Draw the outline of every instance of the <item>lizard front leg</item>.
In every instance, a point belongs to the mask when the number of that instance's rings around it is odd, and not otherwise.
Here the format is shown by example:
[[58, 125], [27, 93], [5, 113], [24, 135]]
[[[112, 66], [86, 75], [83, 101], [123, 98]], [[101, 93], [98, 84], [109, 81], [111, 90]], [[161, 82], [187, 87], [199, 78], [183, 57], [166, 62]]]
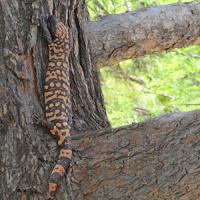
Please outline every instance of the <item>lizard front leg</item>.
[[42, 32], [43, 36], [48, 43], [49, 44], [53, 42], [53, 40], [49, 30], [47, 26], [47, 21], [48, 17], [46, 16], [47, 17], [42, 16], [39, 21], [40, 21], [40, 27], [42, 30]]

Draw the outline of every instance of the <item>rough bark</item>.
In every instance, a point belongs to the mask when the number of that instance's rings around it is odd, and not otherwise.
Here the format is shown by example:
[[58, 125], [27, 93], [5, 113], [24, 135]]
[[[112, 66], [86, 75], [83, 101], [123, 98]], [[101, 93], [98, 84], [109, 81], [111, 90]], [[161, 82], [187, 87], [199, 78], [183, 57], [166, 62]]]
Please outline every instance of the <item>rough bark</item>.
[[[162, 184], [171, 184], [174, 180], [171, 176], [167, 179], [168, 175], [176, 168], [173, 164], [172, 140], [177, 144], [185, 141], [183, 148], [187, 149], [183, 153], [177, 150], [174, 156], [177, 160], [182, 158], [189, 158], [185, 161], [180, 160], [179, 167], [183, 161], [183, 166], [198, 166], [193, 162], [191, 155], [197, 155], [198, 146], [197, 140], [199, 128], [198, 124], [199, 112], [194, 113], [186, 115], [178, 128], [172, 123], [163, 124], [163, 120], [145, 122], [136, 126], [132, 126], [119, 130], [104, 129], [98, 134], [98, 129], [109, 127], [103, 103], [97, 72], [93, 70], [84, 24], [87, 18], [86, 4], [84, 0], [61, 1], [57, 12], [69, 27], [71, 52], [70, 56], [71, 70], [71, 88], [73, 107], [73, 129], [79, 133], [74, 136], [74, 143], [80, 151], [75, 153], [74, 164], [69, 173], [68, 179], [63, 179], [62, 186], [56, 198], [60, 200], [75, 199], [80, 195], [80, 199], [96, 199], [95, 194], [100, 199], [108, 192], [114, 196], [107, 196], [111, 199], [117, 199], [119, 195], [117, 188], [124, 183], [124, 188], [136, 195], [135, 190], [140, 191], [141, 186], [148, 180], [142, 175], [142, 171], [148, 174], [144, 165], [153, 163], [153, 157], [159, 162], [159, 152], [163, 155], [164, 165], [169, 172], [161, 177], [159, 168], [155, 168], [155, 174], [160, 175], [161, 179], [152, 178], [152, 183], [164, 190]], [[37, 25], [37, 19], [40, 15], [49, 13], [52, 9], [52, 0], [45, 1], [39, 0], [0, 0], [0, 147], [0, 199], [5, 200], [43, 200], [47, 199], [47, 180], [57, 158], [58, 149], [55, 140], [50, 135], [48, 130], [34, 125], [31, 115], [35, 113], [43, 115], [43, 82], [47, 59], [47, 46], [42, 37]], [[198, 195], [196, 191], [190, 187], [198, 187], [198, 183], [186, 179], [185, 183], [189, 185], [189, 195]], [[129, 174], [123, 178], [123, 167], [126, 162], [127, 156], [126, 152], [130, 152], [130, 170], [125, 173]], [[154, 145], [158, 148], [163, 140], [170, 145], [154, 151]], [[106, 176], [118, 182], [109, 182]], [[161, 133], [171, 140], [165, 141]], [[110, 163], [106, 163], [104, 157], [110, 159]], [[145, 133], [147, 130], [150, 135], [150, 140]], [[81, 133], [84, 129], [91, 134]], [[194, 181], [199, 178], [195, 173]], [[129, 141], [133, 145], [128, 145], [125, 141]], [[179, 140], [184, 135], [186, 140]], [[127, 177], [133, 178], [131, 183]], [[118, 173], [122, 179], [117, 179]], [[144, 181], [138, 177], [144, 177]], [[138, 185], [139, 189], [133, 189]], [[159, 125], [153, 126], [154, 122]], [[155, 137], [160, 135], [160, 139]], [[135, 180], [133, 176], [138, 176]], [[127, 186], [123, 181], [127, 181]], [[133, 183], [134, 188], [130, 188]]]
[[163, 51], [195, 44], [200, 44], [200, 3], [193, 2], [191, 3], [186, 3], [169, 5], [158, 7], [139, 10], [136, 12], [131, 12], [103, 17], [100, 21], [94, 22], [89, 22], [87, 25], [87, 34], [89, 39], [92, 58], [92, 61], [95, 67], [99, 68], [105, 66], [109, 66], [117, 63], [123, 60], [141, 56], [155, 52], [159, 52]]
[[[0, 143], [1, 147], [0, 158], [0, 190], [1, 198], [5, 200], [20, 199], [23, 197], [38, 199], [46, 199], [47, 183], [48, 178], [57, 158], [58, 149], [56, 145], [56, 140], [49, 136], [49, 131], [32, 124], [32, 114], [36, 112], [39, 116], [44, 114], [44, 98], [43, 93], [44, 77], [47, 61], [47, 45], [42, 37], [41, 32], [38, 27], [38, 17], [52, 12], [53, 4], [52, 0], [47, 1], [39, 0], [0, 0], [0, 7], [0, 66]], [[104, 107], [102, 95], [97, 72], [93, 70], [90, 59], [84, 29], [85, 20], [87, 20], [87, 9], [85, 0], [69, 1], [62, 1], [58, 8], [57, 14], [61, 16], [62, 20], [66, 22], [69, 27], [70, 37], [71, 92], [73, 115], [73, 131], [77, 132], [84, 130], [97, 130], [101, 128], [109, 127], [109, 125]], [[56, 196], [60, 200], [64, 199], [65, 192], [61, 192]], [[68, 186], [63, 188], [67, 191]], [[55, 1], [56, 5], [59, 2]]]
[[200, 146], [199, 142], [200, 138], [200, 110], [186, 113], [179, 113], [168, 115], [162, 117], [149, 120], [138, 124], [134, 124], [116, 129], [112, 130], [111, 129], [103, 130], [95, 134], [91, 133], [80, 135], [74, 138], [73, 142], [77, 145], [80, 151], [76, 158], [76, 165], [73, 166], [73, 175], [78, 184], [72, 184], [73, 195], [73, 199], [102, 200], [179, 200], [196, 200], [200, 199]]

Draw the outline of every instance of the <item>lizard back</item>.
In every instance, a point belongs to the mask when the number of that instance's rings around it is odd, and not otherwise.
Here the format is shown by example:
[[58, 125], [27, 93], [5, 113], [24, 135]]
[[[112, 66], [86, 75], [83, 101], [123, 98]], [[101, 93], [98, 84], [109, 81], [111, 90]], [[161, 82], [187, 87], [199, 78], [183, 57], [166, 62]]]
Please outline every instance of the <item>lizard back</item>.
[[44, 35], [48, 43], [48, 48], [49, 54], [47, 71], [46, 71], [44, 92], [45, 100], [45, 115], [47, 122], [51, 124], [50, 133], [57, 139], [60, 149], [59, 158], [50, 176], [49, 181], [49, 190], [50, 194], [55, 194], [59, 183], [61, 179], [64, 175], [69, 167], [71, 162], [72, 150], [70, 138], [71, 116], [70, 84], [69, 79], [69, 44], [68, 31], [66, 27], [62, 22], [58, 22], [54, 16], [49, 16], [48, 18], [40, 20], [41, 26], [43, 30]]

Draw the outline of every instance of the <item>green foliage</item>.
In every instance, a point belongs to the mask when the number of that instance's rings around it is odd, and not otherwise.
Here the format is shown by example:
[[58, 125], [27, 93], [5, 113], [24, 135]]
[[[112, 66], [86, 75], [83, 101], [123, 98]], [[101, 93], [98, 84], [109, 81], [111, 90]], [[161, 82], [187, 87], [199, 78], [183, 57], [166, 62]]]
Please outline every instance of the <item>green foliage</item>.
[[139, 9], [148, 7], [152, 6], [156, 6], [170, 4], [175, 3], [192, 2], [192, 0], [88, 0], [88, 2], [87, 2], [91, 20], [95, 20], [102, 16], [109, 14], [116, 14], [128, 11], [133, 11]]
[[[106, 105], [107, 113], [113, 127], [134, 122], [142, 121], [151, 117], [167, 113], [181, 111], [186, 111], [200, 108], [200, 46], [192, 46], [182, 49], [177, 49], [167, 53], [155, 54], [132, 60], [128, 60], [120, 63], [112, 68], [106, 68], [101, 71], [101, 81]], [[91, 17], [93, 20], [98, 18], [99, 15], [104, 15], [108, 13], [112, 14], [126, 11], [148, 6], [181, 2], [185, 2], [187, 1], [164, 0], [155, 1], [149, 0], [145, 0], [141, 1], [137, 0], [133, 1], [109, 0], [99, 0], [100, 6], [96, 5], [95, 0], [90, 0], [88, 3]]]

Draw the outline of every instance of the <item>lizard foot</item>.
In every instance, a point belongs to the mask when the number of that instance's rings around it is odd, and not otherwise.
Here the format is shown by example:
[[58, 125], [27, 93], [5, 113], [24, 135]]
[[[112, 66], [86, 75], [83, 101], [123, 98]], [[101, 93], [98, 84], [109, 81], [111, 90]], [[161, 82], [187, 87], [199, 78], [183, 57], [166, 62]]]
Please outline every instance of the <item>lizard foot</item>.
[[33, 120], [33, 124], [39, 125], [46, 128], [50, 129], [53, 128], [53, 124], [50, 122], [46, 120], [42, 117], [38, 117], [38, 115], [34, 113], [32, 116]]

